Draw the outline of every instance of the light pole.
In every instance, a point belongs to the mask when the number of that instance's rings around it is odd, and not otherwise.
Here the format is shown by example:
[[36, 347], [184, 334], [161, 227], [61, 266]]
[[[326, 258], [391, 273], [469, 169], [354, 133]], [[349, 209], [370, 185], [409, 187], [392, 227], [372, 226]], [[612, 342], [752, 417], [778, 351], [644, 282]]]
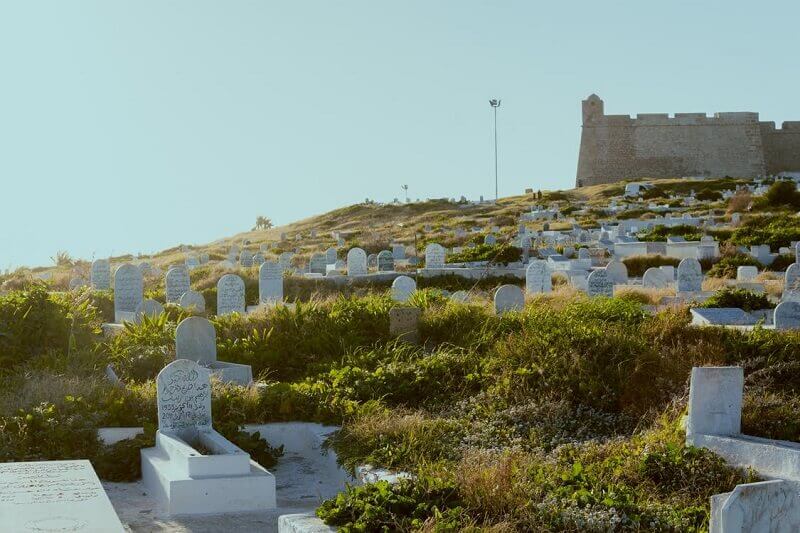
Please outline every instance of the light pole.
[[405, 194], [405, 200], [407, 204], [408, 202], [408, 185], [406, 184], [401, 186], [401, 189], [404, 190]]
[[498, 153], [497, 130], [497, 109], [501, 104], [501, 99], [491, 99], [489, 102], [494, 111], [494, 137], [495, 159], [495, 190], [496, 202], [498, 199]]

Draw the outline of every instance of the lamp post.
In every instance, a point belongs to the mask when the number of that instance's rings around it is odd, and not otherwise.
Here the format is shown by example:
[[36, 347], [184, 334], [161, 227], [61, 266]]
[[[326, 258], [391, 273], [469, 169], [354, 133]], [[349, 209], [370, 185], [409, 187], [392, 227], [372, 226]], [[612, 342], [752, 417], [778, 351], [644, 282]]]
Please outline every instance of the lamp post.
[[490, 99], [489, 102], [494, 111], [494, 134], [495, 168], [495, 196], [497, 201], [499, 197], [498, 194], [498, 152], [497, 129], [497, 109], [501, 104], [501, 99]]
[[405, 199], [406, 203], [410, 203], [408, 201], [408, 185], [406, 184], [401, 186], [401, 189], [404, 190], [405, 194]]

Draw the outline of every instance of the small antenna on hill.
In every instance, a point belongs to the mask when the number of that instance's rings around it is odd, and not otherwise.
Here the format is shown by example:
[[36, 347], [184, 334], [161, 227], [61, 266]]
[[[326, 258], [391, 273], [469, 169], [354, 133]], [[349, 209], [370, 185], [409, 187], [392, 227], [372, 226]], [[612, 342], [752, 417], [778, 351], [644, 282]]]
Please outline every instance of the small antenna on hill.
[[408, 197], [408, 190], [409, 186], [406, 184], [405, 184], [401, 186], [401, 189], [404, 190], [405, 194], [405, 200], [407, 204], [409, 200]]
[[499, 198], [498, 193], [498, 152], [497, 129], [497, 109], [501, 104], [501, 99], [490, 99], [489, 102], [494, 111], [494, 141], [495, 163], [495, 192], [496, 202]]

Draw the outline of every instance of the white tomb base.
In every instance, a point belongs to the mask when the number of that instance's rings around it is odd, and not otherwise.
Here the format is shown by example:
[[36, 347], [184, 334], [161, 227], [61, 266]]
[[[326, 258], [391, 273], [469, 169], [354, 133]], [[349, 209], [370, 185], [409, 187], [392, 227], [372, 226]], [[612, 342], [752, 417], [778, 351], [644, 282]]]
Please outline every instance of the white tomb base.
[[211, 451], [214, 455], [203, 455], [184, 440], [172, 434], [156, 433], [156, 447], [141, 450], [142, 478], [150, 496], [159, 501], [166, 509], [169, 515], [215, 514], [237, 512], [259, 511], [276, 508], [275, 478], [271, 473], [250, 459], [249, 455], [228, 441], [213, 429], [200, 429], [193, 435], [196, 442]]

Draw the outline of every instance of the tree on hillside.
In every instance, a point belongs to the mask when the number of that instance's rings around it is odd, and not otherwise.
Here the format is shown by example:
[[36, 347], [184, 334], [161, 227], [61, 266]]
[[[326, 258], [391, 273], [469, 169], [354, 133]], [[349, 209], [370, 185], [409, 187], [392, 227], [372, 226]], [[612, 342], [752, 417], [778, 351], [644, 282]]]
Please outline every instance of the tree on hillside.
[[257, 216], [256, 222], [255, 229], [264, 229], [264, 230], [272, 228], [273, 224], [269, 218], [262, 216]]

